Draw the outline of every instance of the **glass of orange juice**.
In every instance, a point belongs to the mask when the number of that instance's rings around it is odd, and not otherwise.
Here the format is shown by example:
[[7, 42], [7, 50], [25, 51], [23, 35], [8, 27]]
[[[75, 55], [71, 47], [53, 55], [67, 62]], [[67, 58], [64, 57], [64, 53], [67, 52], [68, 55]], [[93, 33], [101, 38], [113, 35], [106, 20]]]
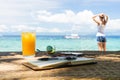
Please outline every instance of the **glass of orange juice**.
[[36, 33], [34, 32], [22, 32], [22, 37], [21, 35], [22, 41], [22, 55], [27, 57], [28, 55], [28, 57], [31, 56], [35, 56], [35, 52], [36, 40]]

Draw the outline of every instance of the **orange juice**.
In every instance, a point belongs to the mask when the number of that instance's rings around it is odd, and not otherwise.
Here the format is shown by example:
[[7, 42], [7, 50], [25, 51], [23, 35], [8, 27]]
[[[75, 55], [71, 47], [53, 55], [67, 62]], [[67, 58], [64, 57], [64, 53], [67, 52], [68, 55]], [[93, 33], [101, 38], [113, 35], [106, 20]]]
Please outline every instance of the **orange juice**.
[[34, 32], [22, 32], [22, 52], [23, 56], [30, 56], [35, 55], [35, 43], [36, 37]]

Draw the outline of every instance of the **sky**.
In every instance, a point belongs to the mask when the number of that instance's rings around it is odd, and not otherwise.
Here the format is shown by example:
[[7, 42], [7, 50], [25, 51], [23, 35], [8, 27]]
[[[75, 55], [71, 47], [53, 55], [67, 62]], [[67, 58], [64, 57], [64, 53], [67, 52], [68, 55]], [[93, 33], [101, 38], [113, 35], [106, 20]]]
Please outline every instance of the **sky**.
[[21, 34], [21, 32], [26, 31], [34, 31], [39, 34], [62, 34], [77, 33], [81, 35], [88, 35], [90, 34], [95, 35], [97, 31], [96, 23], [92, 20], [92, 16], [100, 13], [104, 13], [109, 16], [108, 22], [106, 26], [106, 30], [105, 31], [107, 35], [120, 35], [120, 11], [119, 6], [120, 8], [120, 0], [0, 0], [0, 34]]

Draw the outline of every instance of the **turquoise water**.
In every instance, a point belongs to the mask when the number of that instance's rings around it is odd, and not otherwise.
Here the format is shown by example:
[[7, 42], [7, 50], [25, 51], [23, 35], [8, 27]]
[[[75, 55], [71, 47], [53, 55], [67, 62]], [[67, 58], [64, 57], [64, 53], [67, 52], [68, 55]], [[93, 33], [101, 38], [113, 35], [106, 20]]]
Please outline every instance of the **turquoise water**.
[[[57, 51], [65, 51], [67, 50], [72, 51], [76, 51], [91, 50], [98, 50], [97, 46], [96, 37], [94, 36], [81, 36], [80, 39], [65, 39], [64, 36], [37, 36], [36, 41], [36, 49], [40, 49], [42, 51], [46, 51], [46, 47], [49, 45], [51, 45], [56, 48]], [[1, 37], [0, 38], [0, 52], [5, 51], [22, 51], [21, 38], [20, 36], [3, 36]], [[119, 40], [120, 42], [120, 36], [107, 36], [107, 51], [119, 51], [120, 49]]]

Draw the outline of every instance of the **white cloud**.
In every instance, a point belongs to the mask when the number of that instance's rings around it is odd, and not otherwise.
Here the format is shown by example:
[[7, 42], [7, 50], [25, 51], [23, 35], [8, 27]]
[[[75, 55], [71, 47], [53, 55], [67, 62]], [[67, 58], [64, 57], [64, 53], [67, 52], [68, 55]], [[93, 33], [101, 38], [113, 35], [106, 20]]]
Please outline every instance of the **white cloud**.
[[108, 23], [108, 25], [107, 29], [110, 30], [120, 30], [120, 19], [113, 19], [115, 20], [110, 20]]
[[[77, 13], [73, 12], [75, 11], [69, 10], [64, 11], [66, 12], [60, 13], [55, 13], [49, 12], [45, 10], [41, 11], [38, 11], [37, 16], [38, 20], [42, 23], [43, 21], [43, 25], [44, 23], [47, 25], [42, 26], [44, 25], [37, 26], [32, 26], [32, 25], [30, 26], [26, 24], [27, 25], [14, 25], [8, 26], [4, 25], [0, 25], [0, 32], [14, 32], [29, 31], [44, 32], [60, 32], [58, 33], [65, 32], [75, 32], [82, 33], [80, 32], [87, 34], [91, 33], [95, 33], [97, 29], [96, 24], [92, 19], [92, 16], [95, 14], [91, 11], [87, 10], [81, 11]], [[106, 32], [114, 34], [114, 33], [116, 30], [118, 34], [120, 30], [119, 24], [120, 26], [120, 19], [109, 19], [106, 27]], [[62, 26], [57, 27], [53, 25], [57, 23], [62, 24]], [[49, 28], [49, 24], [46, 23], [49, 23], [53, 26]], [[65, 28], [66, 25], [68, 25], [68, 28]], [[64, 25], [65, 23], [65, 27]]]
[[5, 25], [0, 25], [0, 32], [7, 32], [9, 30], [7, 26]]
[[18, 24], [29, 23], [34, 21], [32, 15], [31, 17], [31, 13], [37, 10], [46, 10], [58, 8], [60, 4], [57, 0], [0, 0], [0, 24], [7, 24], [5, 25], [14, 24], [12, 25]]
[[52, 32], [63, 32], [61, 30], [57, 28], [53, 28], [53, 29], [47, 31]]
[[[69, 28], [68, 30], [63, 30], [65, 32], [66, 31], [70, 32], [75, 31], [79, 32], [80, 31], [88, 31], [88, 29], [92, 29], [92, 32], [94, 30], [95, 32], [95, 29], [93, 27], [95, 26], [92, 20], [93, 13], [91, 11], [87, 10], [86, 10], [76, 13], [71, 10], [67, 10], [63, 13], [59, 13], [53, 14], [52, 12], [44, 11], [39, 11], [37, 16], [39, 17], [37, 17], [39, 21], [44, 22], [49, 22], [54, 24], [55, 23], [59, 23], [64, 24], [64, 23], [68, 24], [72, 24]], [[63, 31], [61, 30], [62, 31], [58, 30], [56, 31], [61, 32]]]
[[[66, 10], [66, 11], [62, 13], [58, 13], [54, 14], [54, 13], [46, 11], [39, 11], [38, 16], [39, 17], [37, 17], [39, 21], [44, 22], [57, 23], [61, 23], [61, 24], [65, 23], [68, 24], [72, 24], [70, 28], [68, 28], [70, 29], [65, 31], [71, 31], [75, 32], [73, 31], [80, 32], [89, 32], [87, 33], [91, 32], [95, 32], [97, 30], [96, 23], [94, 23], [93, 19], [92, 21], [92, 16], [95, 14], [91, 11], [87, 10], [81, 11], [77, 13], [74, 13], [74, 12], [70, 10]], [[106, 29], [107, 33], [108, 32], [112, 31], [111, 32], [116, 30], [116, 31], [120, 30], [120, 26], [119, 28], [120, 23], [120, 19], [109, 19]]]
[[76, 13], [74, 13], [74, 12], [70, 10], [66, 10], [64, 13], [60, 13], [52, 14], [51, 12], [45, 11], [39, 11], [37, 17], [39, 21], [47, 22], [51, 22], [56, 23], [54, 22], [61, 23], [71, 23], [76, 24], [87, 23], [91, 23], [91, 18], [93, 15], [94, 14], [90, 11], [86, 10]]
[[42, 32], [60, 32], [62, 31], [58, 28], [53, 28], [49, 29], [51, 28], [38, 27], [33, 26], [21, 25], [8, 26], [4, 25], [0, 25], [0, 32], [18, 32], [29, 31]]
[[12, 32], [16, 32], [29, 31], [41, 32], [45, 32], [49, 31], [45, 28], [41, 27], [30, 26], [24, 25], [15, 25], [17, 26], [12, 26], [10, 27], [11, 31]]

